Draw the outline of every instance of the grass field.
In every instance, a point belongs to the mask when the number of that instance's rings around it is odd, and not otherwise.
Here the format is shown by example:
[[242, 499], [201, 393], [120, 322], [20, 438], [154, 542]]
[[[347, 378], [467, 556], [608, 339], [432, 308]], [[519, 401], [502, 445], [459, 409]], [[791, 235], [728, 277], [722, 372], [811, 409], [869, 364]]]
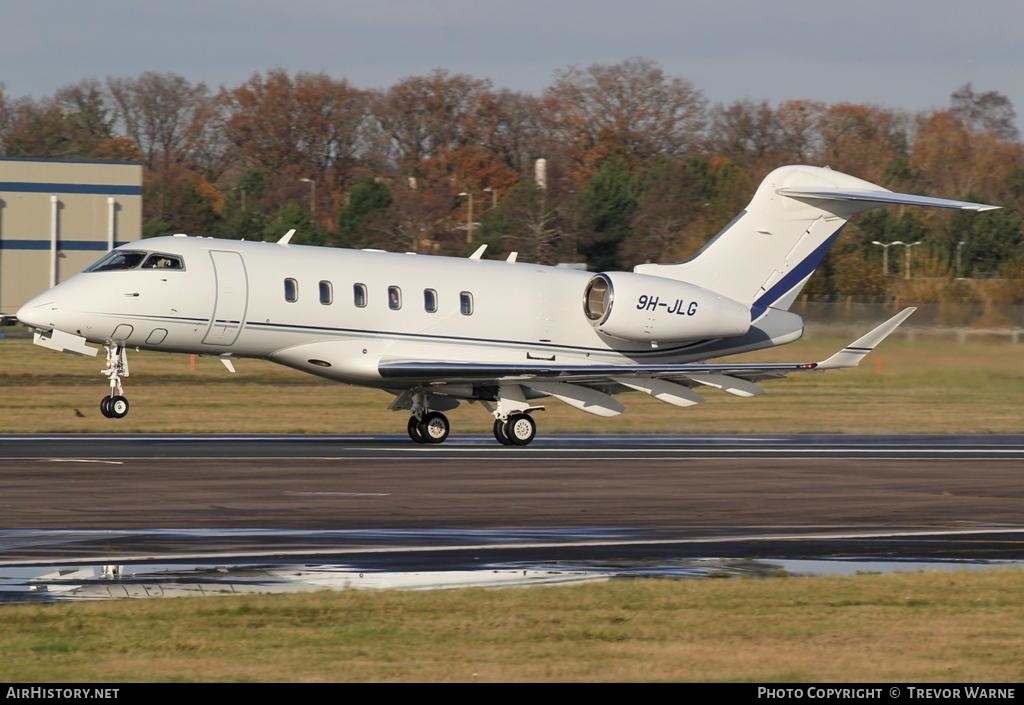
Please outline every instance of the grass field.
[[[767, 394], [753, 399], [739, 399], [705, 387], [706, 405], [678, 410], [639, 393], [622, 395], [627, 413], [614, 419], [596, 418], [552, 400], [538, 417], [540, 432], [684, 432], [1011, 433], [1024, 432], [1024, 346], [998, 343], [888, 340], [856, 370], [793, 375], [789, 379], [765, 383]], [[127, 418], [115, 421], [101, 417], [97, 402], [106, 392], [101, 360], [58, 353], [32, 346], [28, 339], [0, 339], [0, 428], [7, 432], [160, 432], [405, 433], [405, 414], [385, 411], [392, 398], [388, 393], [340, 385], [256, 360], [236, 360], [237, 375], [230, 375], [215, 358], [200, 358], [196, 371], [190, 371], [188, 356], [156, 353], [129, 353], [131, 374], [125, 385], [133, 409]], [[849, 343], [849, 339], [816, 338], [742, 357], [746, 359], [776, 361], [814, 361]], [[490, 433], [491, 419], [479, 405], [464, 405], [450, 414], [454, 433]]]
[[1020, 598], [1024, 575], [1019, 569], [997, 571], [750, 580], [636, 581], [525, 589], [366, 593], [352, 592], [3, 607], [0, 635], [0, 681], [445, 681], [653, 681], [1021, 681], [1024, 677], [1024, 605]]

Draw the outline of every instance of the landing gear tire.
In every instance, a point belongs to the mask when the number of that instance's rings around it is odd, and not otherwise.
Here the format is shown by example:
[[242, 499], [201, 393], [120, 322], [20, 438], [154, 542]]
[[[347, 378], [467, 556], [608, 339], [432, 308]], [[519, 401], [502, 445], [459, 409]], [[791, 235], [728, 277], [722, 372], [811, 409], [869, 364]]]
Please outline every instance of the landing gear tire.
[[534, 438], [536, 434], [536, 423], [529, 414], [521, 413], [517, 413], [509, 416], [503, 430], [509, 441], [512, 445], [525, 446], [529, 444]]
[[123, 396], [119, 396], [108, 397], [107, 408], [109, 417], [119, 419], [124, 417], [128, 414], [130, 407], [128, 400]]
[[448, 437], [450, 430], [450, 425], [448, 420], [444, 414], [439, 412], [434, 411], [424, 415], [420, 424], [420, 430], [424, 438], [426, 443], [435, 444], [443, 443]]
[[493, 426], [493, 432], [494, 436], [499, 443], [505, 446], [513, 445], [506, 432], [505, 422], [496, 419]]
[[102, 399], [99, 406], [101, 412], [104, 417], [109, 418], [113, 418], [111, 414], [110, 407], [110, 403], [113, 397], [108, 395]]
[[427, 443], [426, 437], [420, 421], [416, 416], [410, 416], [407, 428], [408, 434], [413, 441], [419, 444], [423, 444]]

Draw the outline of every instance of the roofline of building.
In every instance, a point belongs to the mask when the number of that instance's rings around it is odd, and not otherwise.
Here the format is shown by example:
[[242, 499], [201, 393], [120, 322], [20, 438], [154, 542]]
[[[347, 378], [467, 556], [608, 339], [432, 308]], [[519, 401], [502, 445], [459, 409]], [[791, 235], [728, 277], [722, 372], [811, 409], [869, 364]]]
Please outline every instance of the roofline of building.
[[70, 158], [46, 158], [24, 157], [14, 157], [0, 156], [0, 162], [31, 162], [54, 163], [79, 164], [118, 165], [124, 165], [143, 166], [142, 162], [134, 160], [113, 160]]

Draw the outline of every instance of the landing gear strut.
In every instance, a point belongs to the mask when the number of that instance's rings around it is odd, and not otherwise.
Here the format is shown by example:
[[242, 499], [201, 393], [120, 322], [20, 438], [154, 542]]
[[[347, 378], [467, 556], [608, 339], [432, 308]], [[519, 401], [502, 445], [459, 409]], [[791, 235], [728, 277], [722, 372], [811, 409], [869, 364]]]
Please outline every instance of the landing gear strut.
[[108, 418], [122, 418], [127, 415], [130, 408], [129, 402], [124, 395], [124, 391], [121, 378], [129, 376], [129, 372], [126, 352], [122, 344], [107, 344], [105, 348], [106, 352], [106, 368], [100, 372], [108, 377], [110, 386], [110, 394], [102, 399], [100, 403], [101, 413]]

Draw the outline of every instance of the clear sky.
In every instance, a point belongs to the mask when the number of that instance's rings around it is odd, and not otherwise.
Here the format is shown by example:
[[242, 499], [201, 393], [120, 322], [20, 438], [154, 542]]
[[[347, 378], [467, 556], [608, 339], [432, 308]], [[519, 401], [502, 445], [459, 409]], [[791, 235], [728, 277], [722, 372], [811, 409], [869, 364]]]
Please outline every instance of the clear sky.
[[550, 83], [553, 70], [574, 64], [613, 63], [635, 56], [653, 59], [669, 74], [687, 77], [715, 103], [747, 98], [776, 101], [794, 98], [862, 102], [912, 110], [945, 106], [950, 92], [970, 80], [978, 91], [997, 90], [1012, 99], [1020, 122], [1024, 107], [1024, 0], [503, 0], [121, 0], [6, 0], [1, 6], [0, 79], [11, 96], [42, 96], [79, 79], [134, 75], [146, 70], [175, 72], [213, 86], [238, 84], [254, 72], [280, 67], [293, 71], [324, 71], [365, 88], [386, 86], [405, 76], [425, 73], [437, 67], [491, 79], [495, 86], [537, 93]]

